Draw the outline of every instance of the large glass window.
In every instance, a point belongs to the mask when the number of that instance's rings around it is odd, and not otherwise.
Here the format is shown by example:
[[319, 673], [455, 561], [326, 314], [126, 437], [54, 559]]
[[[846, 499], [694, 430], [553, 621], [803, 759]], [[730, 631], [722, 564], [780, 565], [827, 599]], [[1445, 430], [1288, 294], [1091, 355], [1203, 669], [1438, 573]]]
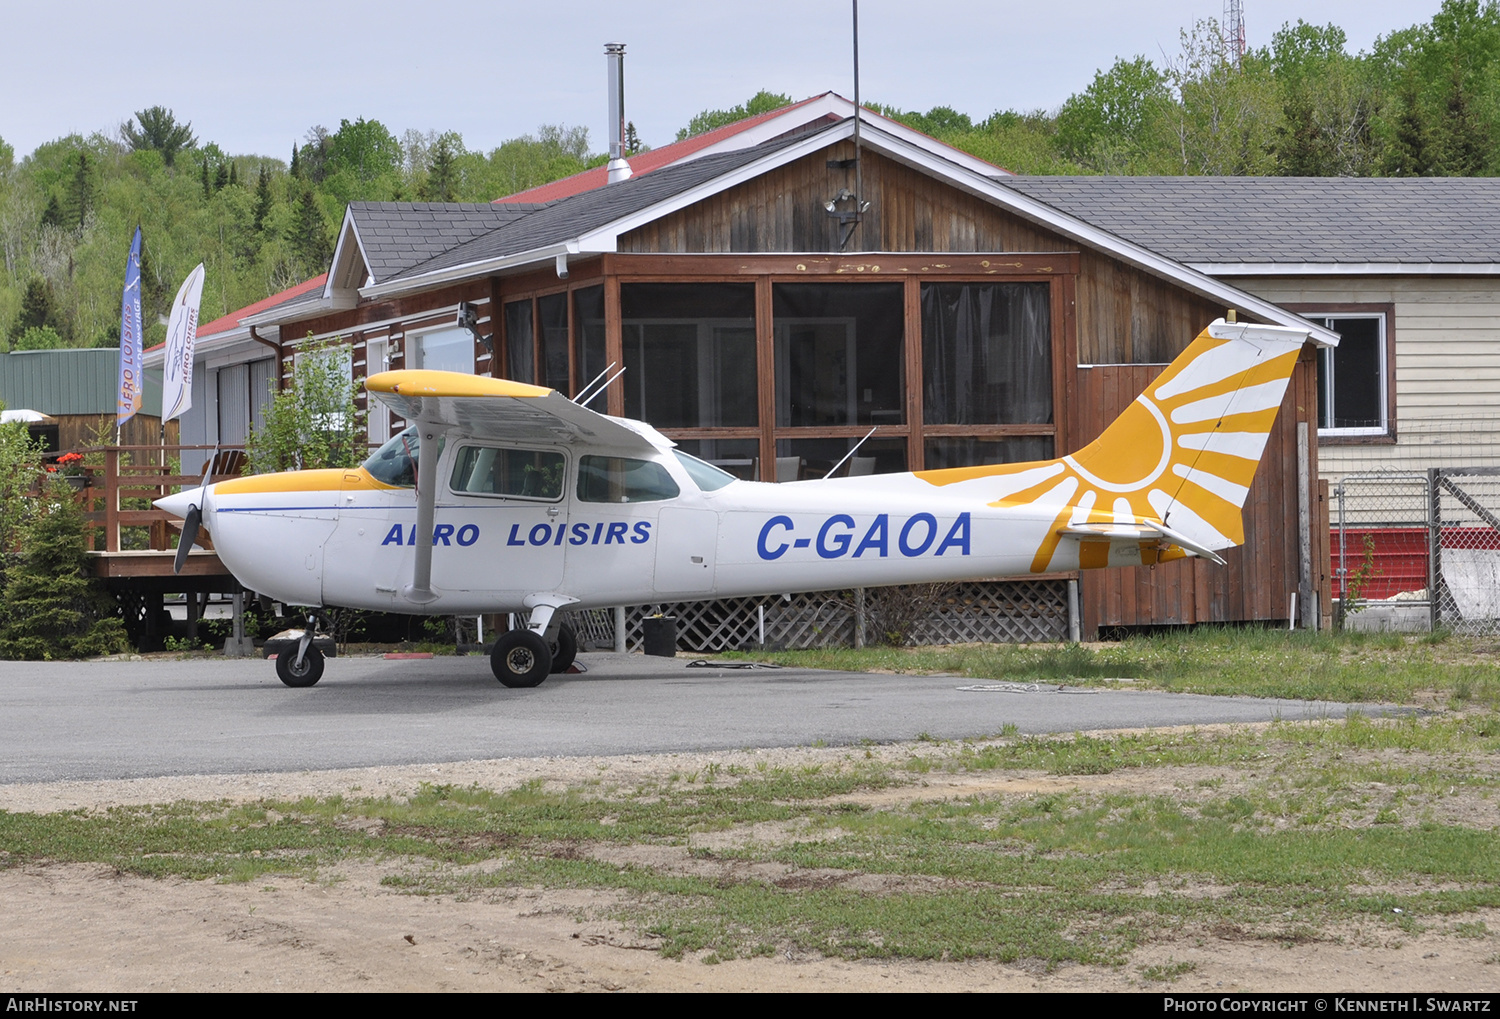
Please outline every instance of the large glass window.
[[1051, 335], [1049, 285], [1045, 283], [953, 283], [921, 286], [923, 354], [923, 414], [925, 423], [941, 425], [1042, 424], [1053, 422]]
[[561, 292], [540, 297], [537, 302], [537, 312], [541, 326], [543, 373], [540, 383], [567, 396], [573, 395], [570, 380], [567, 293]]
[[1324, 435], [1386, 435], [1389, 426], [1387, 408], [1387, 349], [1384, 314], [1317, 317], [1312, 319], [1341, 334], [1338, 348], [1321, 348], [1319, 352], [1319, 431]]
[[[607, 367], [604, 303], [604, 289], [602, 285], [580, 288], [573, 292], [574, 308], [576, 376], [580, 390], [598, 377]], [[599, 401], [590, 403], [596, 409], [603, 409], [605, 399], [601, 397]]]
[[535, 361], [532, 302], [527, 299], [507, 303], [504, 308], [506, 332], [506, 354], [505, 377], [513, 381], [535, 384]]
[[642, 419], [660, 428], [756, 426], [758, 418], [753, 284], [629, 284], [621, 287], [625, 373], [625, 416]]
[[[878, 433], [861, 444], [858, 437], [836, 438], [781, 439], [776, 442], [775, 476], [764, 476], [762, 480], [789, 481], [903, 472], [907, 469], [907, 447], [905, 438], [881, 439]], [[853, 457], [848, 455], [851, 449], [855, 450]]]
[[1025, 436], [1016, 438], [986, 439], [963, 437], [928, 438], [924, 444], [925, 468], [931, 470], [989, 464], [1027, 462], [1052, 459], [1054, 455], [1054, 439], [1050, 436]]
[[795, 284], [777, 284], [773, 289], [773, 318], [775, 329], [776, 393], [776, 424], [780, 427], [809, 427], [863, 424], [899, 424], [904, 420], [902, 379], [903, 289], [901, 284]]
[[418, 335], [409, 344], [409, 351], [414, 354], [416, 368], [430, 369], [474, 374], [474, 345], [470, 331], [460, 328], [448, 328]]

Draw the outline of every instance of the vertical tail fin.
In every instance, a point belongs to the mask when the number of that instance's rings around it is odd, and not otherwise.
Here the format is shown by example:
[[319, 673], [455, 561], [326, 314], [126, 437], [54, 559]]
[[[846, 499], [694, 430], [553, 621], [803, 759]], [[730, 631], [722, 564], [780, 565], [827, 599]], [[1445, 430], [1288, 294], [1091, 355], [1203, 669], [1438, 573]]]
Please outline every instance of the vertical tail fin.
[[1032, 504], [1056, 511], [1056, 521], [1036, 552], [1032, 571], [1113, 565], [1212, 553], [1244, 542], [1241, 510], [1308, 331], [1294, 328], [1218, 322], [1212, 323], [1097, 439], [1073, 454], [1052, 461], [925, 472], [921, 476], [935, 485], [986, 479], [996, 504]]
[[1128, 502], [1131, 517], [1160, 521], [1211, 551], [1243, 543], [1241, 511], [1307, 332], [1292, 328], [1218, 322], [1211, 324], [1094, 442], [1062, 460], [1090, 486], [1113, 495], [1111, 516], [1121, 516]]

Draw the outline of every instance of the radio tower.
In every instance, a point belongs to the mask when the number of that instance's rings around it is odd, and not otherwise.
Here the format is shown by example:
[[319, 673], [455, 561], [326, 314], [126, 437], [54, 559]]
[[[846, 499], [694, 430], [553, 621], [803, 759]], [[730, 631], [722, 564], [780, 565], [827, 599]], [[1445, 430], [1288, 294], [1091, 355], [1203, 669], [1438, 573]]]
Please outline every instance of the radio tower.
[[1239, 69], [1246, 49], [1246, 39], [1243, 4], [1243, 0], [1224, 0], [1222, 28], [1227, 47], [1228, 59], [1234, 68]]

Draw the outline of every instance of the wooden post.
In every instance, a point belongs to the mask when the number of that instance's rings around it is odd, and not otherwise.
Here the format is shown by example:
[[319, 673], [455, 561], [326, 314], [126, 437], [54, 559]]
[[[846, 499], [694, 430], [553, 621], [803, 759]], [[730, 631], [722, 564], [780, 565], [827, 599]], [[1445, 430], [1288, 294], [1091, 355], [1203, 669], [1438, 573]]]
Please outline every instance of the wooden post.
[[1297, 426], [1297, 465], [1299, 544], [1299, 565], [1298, 598], [1301, 626], [1314, 631], [1318, 628], [1319, 612], [1312, 579], [1312, 522], [1310, 481], [1310, 430], [1308, 421], [1298, 421]]
[[120, 480], [119, 476], [120, 452], [117, 446], [105, 450], [105, 550], [111, 552], [120, 552], [119, 507], [119, 496]]

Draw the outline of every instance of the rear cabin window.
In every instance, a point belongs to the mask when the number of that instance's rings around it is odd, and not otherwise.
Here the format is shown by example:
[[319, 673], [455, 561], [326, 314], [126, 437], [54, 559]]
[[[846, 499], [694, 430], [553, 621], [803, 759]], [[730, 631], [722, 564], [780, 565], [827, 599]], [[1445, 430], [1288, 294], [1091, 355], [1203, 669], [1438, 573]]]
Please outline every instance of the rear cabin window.
[[580, 459], [578, 489], [578, 500], [585, 502], [608, 503], [628, 503], [658, 501], [674, 498], [680, 494], [680, 489], [665, 468], [657, 462], [626, 458], [595, 456], [585, 456]]
[[456, 493], [544, 500], [557, 500], [563, 495], [565, 459], [560, 452], [470, 446], [462, 446], [456, 457], [449, 487]]

